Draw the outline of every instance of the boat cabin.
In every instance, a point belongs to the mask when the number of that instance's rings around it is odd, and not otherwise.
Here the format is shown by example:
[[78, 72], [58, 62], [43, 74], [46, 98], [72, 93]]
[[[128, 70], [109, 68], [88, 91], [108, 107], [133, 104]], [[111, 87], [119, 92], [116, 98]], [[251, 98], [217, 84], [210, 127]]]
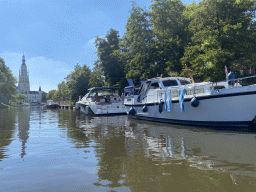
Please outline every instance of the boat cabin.
[[148, 79], [146, 82], [148, 85], [150, 82], [150, 86], [149, 89], [168, 89], [170, 87], [176, 86], [180, 86], [184, 85], [191, 84], [191, 80], [189, 78], [181, 77], [170, 77], [160, 78], [161, 77], [157, 78]]
[[84, 98], [87, 101], [91, 101], [99, 103], [105, 103], [116, 102], [121, 100], [119, 94], [119, 87], [95, 87], [88, 89], [89, 91], [90, 92], [86, 94]]

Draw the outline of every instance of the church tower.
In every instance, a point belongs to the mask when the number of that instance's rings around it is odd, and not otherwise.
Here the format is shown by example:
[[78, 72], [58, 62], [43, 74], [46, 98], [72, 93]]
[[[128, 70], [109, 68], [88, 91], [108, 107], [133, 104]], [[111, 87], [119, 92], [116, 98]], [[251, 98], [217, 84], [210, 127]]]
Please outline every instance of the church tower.
[[19, 76], [18, 86], [17, 88], [18, 92], [29, 92], [30, 90], [29, 75], [27, 69], [27, 67], [25, 63], [25, 57], [23, 54], [21, 69], [20, 67]]

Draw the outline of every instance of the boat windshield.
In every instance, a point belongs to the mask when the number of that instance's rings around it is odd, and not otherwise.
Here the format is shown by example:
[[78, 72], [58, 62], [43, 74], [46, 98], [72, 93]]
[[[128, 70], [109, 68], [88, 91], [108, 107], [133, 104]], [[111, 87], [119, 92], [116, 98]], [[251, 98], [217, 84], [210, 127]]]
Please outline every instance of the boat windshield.
[[164, 86], [167, 87], [174, 86], [178, 86], [178, 84], [176, 80], [175, 79], [173, 80], [169, 80], [171, 79], [162, 81]]
[[181, 84], [182, 85], [191, 84], [189, 81], [185, 80], [179, 80]]
[[119, 95], [119, 90], [117, 89], [94, 89], [89, 93], [89, 97], [93, 97], [97, 95], [100, 97], [101, 96], [109, 96], [118, 97]]
[[139, 94], [142, 95], [146, 94], [147, 90], [147, 89], [151, 83], [152, 82], [145, 82], [147, 83], [143, 83], [141, 86], [141, 88]]

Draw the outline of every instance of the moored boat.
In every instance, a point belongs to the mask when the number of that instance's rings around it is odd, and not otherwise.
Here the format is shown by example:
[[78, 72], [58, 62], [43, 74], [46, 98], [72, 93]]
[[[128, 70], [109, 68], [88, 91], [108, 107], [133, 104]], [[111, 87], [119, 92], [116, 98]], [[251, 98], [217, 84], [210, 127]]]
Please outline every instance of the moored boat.
[[181, 124], [195, 125], [226, 126], [248, 126], [253, 120], [256, 114], [256, 84], [247, 86], [243, 86], [237, 82], [245, 80], [249, 78], [234, 79], [227, 81], [213, 83], [209, 82], [195, 83], [191, 83], [190, 78], [178, 77], [171, 77], [159, 78], [161, 77], [147, 80], [141, 87], [138, 95], [133, 95], [125, 97], [124, 103], [127, 109], [129, 116], [140, 119]]
[[48, 100], [46, 106], [46, 108], [53, 109], [55, 109], [59, 108], [59, 104], [58, 103], [53, 101], [54, 100]]
[[94, 88], [90, 88], [88, 93], [80, 100], [75, 104], [76, 109], [80, 109], [83, 113], [87, 114], [100, 115], [121, 114], [126, 114], [126, 109], [120, 96], [119, 95], [119, 88], [117, 87], [92, 87]]

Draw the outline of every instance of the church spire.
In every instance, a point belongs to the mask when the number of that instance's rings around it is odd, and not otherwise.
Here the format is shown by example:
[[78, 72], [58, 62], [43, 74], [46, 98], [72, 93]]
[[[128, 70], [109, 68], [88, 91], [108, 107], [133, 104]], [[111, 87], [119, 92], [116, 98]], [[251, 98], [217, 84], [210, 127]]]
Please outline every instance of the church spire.
[[25, 57], [23, 53], [22, 61], [22, 65], [25, 65], [26, 67], [25, 61]]
[[27, 67], [25, 63], [25, 58], [24, 53], [22, 59], [22, 63], [19, 73], [19, 78], [17, 90], [20, 92], [30, 91], [29, 75], [28, 74]]

